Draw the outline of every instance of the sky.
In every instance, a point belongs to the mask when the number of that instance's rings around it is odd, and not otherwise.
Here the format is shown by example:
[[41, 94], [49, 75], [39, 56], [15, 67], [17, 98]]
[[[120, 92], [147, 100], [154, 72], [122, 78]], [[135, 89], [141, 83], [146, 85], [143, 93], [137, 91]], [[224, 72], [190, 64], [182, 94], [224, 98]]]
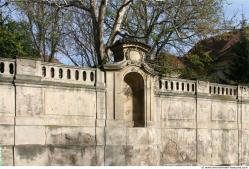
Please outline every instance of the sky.
[[224, 10], [225, 12], [225, 17], [231, 18], [232, 16], [236, 14], [237, 18], [240, 20], [243, 12], [245, 17], [248, 21], [249, 19], [249, 0], [227, 0]]

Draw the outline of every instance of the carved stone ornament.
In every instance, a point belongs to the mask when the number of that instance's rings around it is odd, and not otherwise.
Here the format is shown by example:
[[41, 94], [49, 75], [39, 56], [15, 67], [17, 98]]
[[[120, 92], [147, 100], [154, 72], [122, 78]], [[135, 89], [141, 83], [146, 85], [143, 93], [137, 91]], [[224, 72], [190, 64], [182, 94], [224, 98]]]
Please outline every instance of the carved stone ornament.
[[243, 87], [243, 97], [249, 97], [249, 92], [248, 87]]
[[208, 93], [208, 85], [210, 84], [206, 83], [208, 82], [198, 81], [198, 92], [204, 93]]
[[140, 50], [132, 49], [127, 49], [126, 54], [125, 53], [127, 60], [131, 60], [132, 63], [140, 62], [144, 61], [144, 52], [138, 51]]
[[140, 42], [135, 41], [131, 40], [124, 39], [118, 41], [110, 48], [113, 53], [114, 57], [114, 62], [119, 62], [125, 60], [131, 60], [131, 62], [143, 62], [144, 60], [145, 53], [147, 53], [150, 49], [151, 48], [147, 45]]

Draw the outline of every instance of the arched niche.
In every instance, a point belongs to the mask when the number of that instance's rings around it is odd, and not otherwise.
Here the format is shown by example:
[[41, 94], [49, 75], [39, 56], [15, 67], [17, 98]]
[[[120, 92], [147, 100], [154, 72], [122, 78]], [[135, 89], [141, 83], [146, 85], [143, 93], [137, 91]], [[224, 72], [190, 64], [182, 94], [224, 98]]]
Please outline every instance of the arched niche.
[[145, 125], [145, 121], [144, 102], [144, 80], [142, 76], [138, 73], [136, 72], [131, 72], [127, 74], [126, 74], [124, 78], [124, 88], [123, 92], [124, 98], [124, 117], [126, 121], [128, 121], [132, 122], [131, 125], [133, 127], [144, 127]]

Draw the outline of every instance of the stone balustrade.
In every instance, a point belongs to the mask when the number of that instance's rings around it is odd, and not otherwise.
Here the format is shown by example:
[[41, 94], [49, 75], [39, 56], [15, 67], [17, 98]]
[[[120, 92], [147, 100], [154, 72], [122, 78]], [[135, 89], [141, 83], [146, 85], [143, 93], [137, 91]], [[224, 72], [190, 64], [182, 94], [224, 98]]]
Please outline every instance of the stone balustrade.
[[[69, 66], [60, 64], [49, 63], [32, 60], [20, 59], [16, 60], [12, 59], [0, 58], [0, 78], [13, 78], [15, 74], [18, 74], [18, 76], [22, 75], [37, 76], [41, 77], [41, 81], [61, 82], [64, 83], [80, 84], [89, 85], [95, 85], [96, 81], [96, 69], [92, 68], [82, 68], [73, 66]], [[15, 65], [17, 65], [17, 68], [15, 68]]]
[[236, 97], [238, 94], [237, 90], [237, 86], [227, 85], [218, 84], [214, 83], [210, 83], [209, 86], [209, 94], [212, 95], [217, 95], [228, 96], [232, 96]]
[[164, 79], [160, 79], [159, 82], [158, 90], [161, 92], [169, 92], [186, 93], [190, 93], [194, 94], [196, 91], [196, 81], [182, 79], [166, 78], [162, 78]]
[[15, 70], [15, 60], [10, 59], [0, 58], [0, 77], [8, 77], [10, 78], [14, 76]]
[[249, 88], [246, 86], [225, 85], [223, 84], [212, 83], [201, 81], [196, 81], [183, 79], [169, 78], [165, 78], [167, 77], [159, 79], [158, 78], [158, 82], [156, 86], [156, 92], [165, 93], [181, 93], [188, 94], [186, 93], [192, 94], [196, 94], [196, 93], [200, 94], [204, 94], [210, 96], [228, 96], [235, 99], [241, 96], [244, 97], [248, 97], [249, 99]]
[[[156, 91], [163, 93], [169, 93], [167, 92], [176, 93], [184, 93], [195, 94], [196, 92], [210, 95], [211, 96], [225, 96], [238, 97], [242, 95], [245, 97], [249, 96], [249, 88], [245, 86], [241, 86], [225, 85], [221, 84], [190, 80], [184, 79], [172, 78], [168, 78], [164, 77], [159, 79], [156, 87]], [[96, 81], [96, 69], [92, 68], [81, 68], [73, 66], [68, 66], [60, 64], [41, 62], [41, 73], [42, 81], [47, 81], [68, 83], [79, 84], [91, 85], [95, 85]], [[15, 71], [15, 60], [11, 59], [0, 58], [0, 77], [9, 78], [13, 78]]]
[[92, 68], [82, 68], [71, 66], [69, 66], [58, 64], [47, 63], [43, 62], [41, 68], [42, 68], [41, 73], [42, 71], [42, 81], [48, 81], [59, 82], [70, 83], [83, 84], [90, 85], [94, 85], [96, 80], [96, 70]]

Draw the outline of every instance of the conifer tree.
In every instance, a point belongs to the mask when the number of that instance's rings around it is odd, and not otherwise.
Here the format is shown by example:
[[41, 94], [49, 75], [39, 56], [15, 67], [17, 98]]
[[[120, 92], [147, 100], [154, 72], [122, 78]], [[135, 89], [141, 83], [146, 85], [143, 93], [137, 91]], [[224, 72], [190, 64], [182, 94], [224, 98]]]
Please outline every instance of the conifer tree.
[[233, 61], [230, 68], [230, 79], [237, 83], [249, 83], [249, 41], [247, 33], [248, 32], [247, 29], [248, 29], [247, 24], [245, 19], [242, 20], [241, 32], [241, 39], [239, 43], [235, 45], [235, 46], [233, 49], [237, 56]]

